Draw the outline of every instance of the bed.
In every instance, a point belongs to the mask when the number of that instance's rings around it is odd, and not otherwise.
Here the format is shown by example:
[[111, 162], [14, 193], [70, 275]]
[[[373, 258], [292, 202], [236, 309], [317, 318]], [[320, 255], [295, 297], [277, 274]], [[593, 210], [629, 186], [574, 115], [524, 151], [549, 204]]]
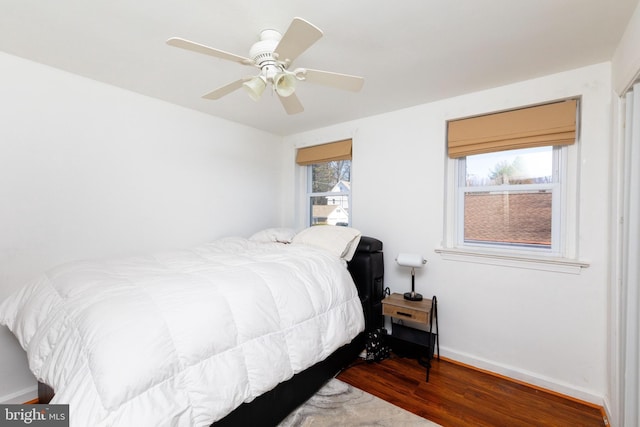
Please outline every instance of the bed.
[[378, 323], [375, 307], [381, 277], [371, 278], [382, 270], [376, 261], [373, 271], [369, 259], [381, 256], [381, 243], [347, 227], [320, 226], [284, 237], [282, 232], [260, 232], [250, 238], [226, 238], [187, 250], [126, 259], [73, 262], [49, 271], [3, 302], [0, 308], [0, 323], [9, 326], [27, 353], [31, 370], [41, 383], [43, 401], [56, 390], [51, 403], [69, 403], [71, 426], [144, 425], [206, 426], [243, 425], [275, 425], [363, 350], [365, 328]]

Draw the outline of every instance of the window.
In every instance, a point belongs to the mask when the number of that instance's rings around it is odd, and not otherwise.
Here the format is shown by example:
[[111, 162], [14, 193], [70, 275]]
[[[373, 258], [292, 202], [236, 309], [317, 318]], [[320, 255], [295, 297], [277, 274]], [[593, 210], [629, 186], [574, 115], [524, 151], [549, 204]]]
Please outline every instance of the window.
[[309, 214], [308, 225], [350, 225], [350, 217], [349, 213], [350, 199], [351, 160], [339, 160], [308, 165], [308, 186], [307, 195]]
[[549, 146], [516, 150], [501, 151], [467, 156], [458, 159], [457, 190], [457, 213], [456, 230], [457, 246], [468, 246], [519, 249], [556, 253], [560, 253], [560, 194], [562, 186], [560, 162], [562, 148]]
[[350, 208], [351, 188], [351, 170], [352, 142], [350, 139], [341, 141], [297, 149], [296, 163], [307, 168], [307, 186], [306, 190], [307, 210], [307, 225], [319, 225], [323, 224], [349, 226], [351, 222]]
[[559, 258], [565, 258], [575, 253], [575, 239], [567, 224], [575, 228], [575, 207], [569, 200], [577, 200], [575, 174], [576, 150], [572, 149], [577, 137], [578, 100], [573, 99], [543, 105], [455, 120], [448, 122], [447, 146], [452, 172], [449, 176], [450, 182], [446, 246], [451, 249], [451, 254], [468, 252], [476, 261], [480, 255], [497, 259], [520, 254], [519, 259], [540, 259], [534, 255], [548, 255]]

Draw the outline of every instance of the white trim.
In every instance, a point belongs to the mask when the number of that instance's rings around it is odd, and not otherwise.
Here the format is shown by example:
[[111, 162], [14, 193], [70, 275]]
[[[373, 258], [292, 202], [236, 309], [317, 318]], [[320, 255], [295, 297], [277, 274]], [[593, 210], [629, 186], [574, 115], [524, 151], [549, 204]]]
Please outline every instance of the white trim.
[[444, 347], [440, 347], [442, 356], [477, 368], [495, 373], [527, 384], [554, 392], [603, 407], [604, 397], [582, 388], [576, 387], [568, 383], [517, 368], [509, 365], [493, 362], [486, 359], [449, 349]]
[[602, 409], [603, 407], [604, 415], [605, 415], [608, 422], [609, 423], [605, 425], [613, 425], [614, 419], [612, 415], [611, 409], [611, 404], [610, 399], [606, 395], [603, 400]]
[[580, 274], [583, 268], [588, 268], [590, 264], [587, 262], [564, 258], [524, 255], [506, 254], [503, 252], [492, 252], [485, 250], [455, 249], [445, 248], [438, 248], [434, 250], [446, 260], [486, 264], [518, 268], [548, 271], [571, 274]]
[[622, 232], [624, 237], [621, 256], [621, 290], [620, 294], [622, 311], [621, 316], [621, 350], [622, 360], [620, 366], [620, 376], [622, 380], [622, 426], [637, 426], [640, 419], [640, 412], [638, 406], [640, 399], [640, 352], [639, 348], [640, 334], [640, 292], [638, 285], [640, 278], [640, 269], [637, 262], [640, 252], [640, 197], [638, 193], [638, 184], [640, 177], [640, 83], [637, 83], [631, 92], [626, 95], [626, 124], [624, 138], [624, 158]]
[[4, 396], [0, 396], [0, 404], [22, 404], [26, 402], [32, 401], [38, 397], [38, 389], [37, 385], [36, 385], [15, 392]]
[[614, 113], [616, 120], [614, 131], [610, 170], [612, 174], [609, 224], [611, 239], [609, 250], [610, 274], [608, 292], [608, 305], [609, 319], [607, 343], [608, 351], [608, 371], [609, 375], [608, 394], [605, 399], [605, 409], [612, 425], [620, 426], [622, 417], [623, 380], [624, 376], [622, 354], [623, 350], [622, 341], [623, 300], [621, 296], [622, 288], [622, 259], [624, 235], [623, 226], [624, 199], [623, 195], [625, 168], [624, 144], [625, 101], [624, 96], [613, 101]]
[[312, 189], [313, 179], [312, 172], [314, 164], [299, 166], [305, 170], [305, 203], [306, 204], [305, 211], [305, 218], [304, 227], [308, 227], [313, 225], [311, 202], [311, 198], [316, 197], [347, 196], [349, 226], [352, 226], [353, 222], [352, 209], [352, 192], [351, 185], [353, 170], [352, 172], [353, 161], [350, 160], [351, 163], [350, 168], [350, 177], [349, 181], [350, 185], [348, 192], [313, 192]]
[[455, 247], [460, 248], [480, 247], [499, 248], [508, 255], [512, 249], [508, 246], [498, 242], [492, 243], [470, 243], [465, 241], [464, 230], [465, 221], [464, 214], [464, 209], [465, 196], [470, 193], [483, 193], [516, 194], [522, 192], [532, 192], [545, 191], [550, 193], [552, 198], [551, 229], [551, 245], [547, 248], [523, 248], [518, 250], [532, 253], [541, 252], [561, 256], [564, 245], [562, 222], [565, 203], [562, 196], [567, 191], [563, 191], [566, 163], [562, 161], [566, 158], [566, 146], [552, 148], [552, 181], [548, 183], [532, 184], [517, 184], [483, 185], [470, 186], [466, 185], [466, 167], [467, 157], [457, 158], [457, 181], [454, 185], [457, 192], [456, 202]]

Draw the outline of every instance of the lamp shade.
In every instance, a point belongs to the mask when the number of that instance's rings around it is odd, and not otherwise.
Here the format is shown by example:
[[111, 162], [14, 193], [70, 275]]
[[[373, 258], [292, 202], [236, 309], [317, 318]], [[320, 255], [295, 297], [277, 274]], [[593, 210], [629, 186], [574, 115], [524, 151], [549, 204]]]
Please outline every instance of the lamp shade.
[[256, 76], [247, 81], [243, 83], [243, 87], [254, 101], [258, 101], [263, 93], [266, 86], [266, 80], [261, 76]]
[[406, 253], [399, 253], [396, 259], [397, 264], [401, 266], [411, 267], [415, 268], [419, 268], [423, 266], [426, 262], [422, 255], [418, 254]]
[[280, 73], [275, 76], [273, 80], [273, 84], [275, 88], [276, 93], [280, 96], [287, 97], [293, 94], [296, 86], [297, 80], [293, 74], [285, 73]]

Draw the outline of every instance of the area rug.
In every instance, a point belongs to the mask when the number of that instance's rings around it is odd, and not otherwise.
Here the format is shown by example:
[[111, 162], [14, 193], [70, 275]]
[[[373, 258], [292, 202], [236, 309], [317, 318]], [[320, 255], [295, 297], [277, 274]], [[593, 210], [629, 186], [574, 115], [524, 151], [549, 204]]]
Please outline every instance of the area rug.
[[332, 379], [320, 390], [306, 402], [280, 423], [278, 427], [368, 426], [397, 427], [422, 426], [428, 426], [433, 427], [438, 425], [363, 391], [349, 385], [337, 379]]

